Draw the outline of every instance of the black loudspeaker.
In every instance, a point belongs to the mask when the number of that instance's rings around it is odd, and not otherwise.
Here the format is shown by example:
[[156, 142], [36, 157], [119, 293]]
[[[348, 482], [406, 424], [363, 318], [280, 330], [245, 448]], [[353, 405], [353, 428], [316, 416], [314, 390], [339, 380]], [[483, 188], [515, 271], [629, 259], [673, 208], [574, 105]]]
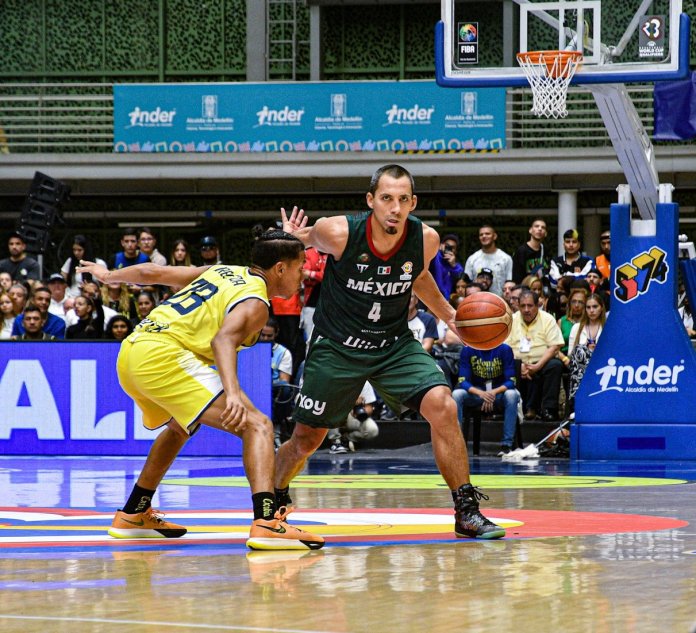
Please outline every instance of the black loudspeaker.
[[46, 230], [50, 230], [53, 226], [59, 211], [55, 205], [36, 200], [29, 196], [24, 202], [20, 219], [20, 226], [25, 225], [32, 226]]
[[20, 224], [20, 225], [17, 231], [22, 237], [26, 244], [26, 251], [33, 254], [44, 254], [48, 248], [50, 241], [50, 232], [44, 229], [38, 228], [33, 226]]
[[36, 254], [43, 254], [48, 248], [51, 230], [56, 222], [62, 223], [62, 207], [69, 200], [70, 190], [69, 185], [36, 171], [28, 195], [24, 202], [16, 231], [22, 236], [26, 243], [28, 252]]
[[30, 189], [29, 196], [35, 199], [58, 207], [68, 200], [70, 192], [70, 187], [63, 183], [39, 172], [36, 171]]

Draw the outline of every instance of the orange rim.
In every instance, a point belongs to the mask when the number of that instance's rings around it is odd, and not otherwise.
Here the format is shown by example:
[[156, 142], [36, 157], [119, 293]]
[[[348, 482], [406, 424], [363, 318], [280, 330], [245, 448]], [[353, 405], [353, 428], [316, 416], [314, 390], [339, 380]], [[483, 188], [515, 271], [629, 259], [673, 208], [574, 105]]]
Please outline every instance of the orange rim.
[[519, 63], [529, 65], [542, 65], [546, 66], [546, 75], [552, 78], [567, 77], [571, 75], [575, 68], [579, 63], [583, 56], [580, 51], [550, 50], [545, 51], [531, 51], [518, 53], [517, 58]]

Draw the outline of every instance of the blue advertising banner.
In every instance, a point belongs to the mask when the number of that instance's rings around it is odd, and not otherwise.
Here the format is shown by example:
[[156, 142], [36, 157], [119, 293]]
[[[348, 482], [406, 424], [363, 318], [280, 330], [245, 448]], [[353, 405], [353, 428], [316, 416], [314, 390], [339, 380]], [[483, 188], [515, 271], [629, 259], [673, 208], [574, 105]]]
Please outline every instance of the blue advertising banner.
[[421, 150], [502, 149], [505, 145], [505, 88], [463, 89], [439, 88], [434, 81], [397, 82], [177, 84], [114, 85], [114, 152], [331, 152]]
[[[0, 346], [0, 401], [3, 405], [0, 414], [0, 454], [31, 455], [146, 455], [157, 433], [143, 428], [140, 411], [120, 387], [116, 373], [116, 359], [119, 349], [119, 343], [58, 342], [28, 343], [3, 342]], [[270, 416], [271, 397], [270, 346], [261, 344], [239, 353], [238, 368], [241, 386], [260, 410]], [[235, 436], [203, 426], [183, 449], [181, 455], [210, 455], [241, 456], [241, 441]]]

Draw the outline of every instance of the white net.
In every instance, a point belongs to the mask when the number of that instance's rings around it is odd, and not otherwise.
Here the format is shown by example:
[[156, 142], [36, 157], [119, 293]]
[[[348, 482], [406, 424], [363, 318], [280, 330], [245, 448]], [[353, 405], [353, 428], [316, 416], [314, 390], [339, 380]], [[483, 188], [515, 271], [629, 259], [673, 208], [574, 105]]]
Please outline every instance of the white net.
[[582, 58], [582, 54], [577, 51], [540, 51], [517, 53], [517, 59], [529, 82], [533, 93], [533, 105], [531, 112], [538, 116], [558, 118], [563, 118], [567, 116], [566, 98], [569, 84]]

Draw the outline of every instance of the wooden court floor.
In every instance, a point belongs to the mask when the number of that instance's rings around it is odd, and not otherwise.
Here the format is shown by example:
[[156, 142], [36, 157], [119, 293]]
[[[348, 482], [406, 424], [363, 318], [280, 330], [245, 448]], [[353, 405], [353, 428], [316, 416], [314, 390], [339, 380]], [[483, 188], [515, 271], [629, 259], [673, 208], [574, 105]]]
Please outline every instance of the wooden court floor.
[[251, 505], [238, 458], [182, 458], [175, 463], [154, 503], [190, 530], [182, 539], [127, 541], [111, 539], [104, 533], [114, 510], [122, 504], [143, 461], [138, 458], [40, 458], [0, 457], [0, 632], [47, 632], [213, 631], [302, 633], [507, 631], [536, 632], [690, 632], [696, 627], [696, 463], [588, 463], [549, 459], [508, 465], [493, 457], [472, 459], [473, 480], [490, 496], [483, 511], [509, 529], [505, 540], [487, 542], [453, 538], [449, 492], [444, 488], [427, 451], [371, 451], [331, 457], [326, 451], [315, 456], [293, 490], [298, 510], [289, 518], [326, 536], [327, 547], [317, 552], [248, 552], [244, 546]]

